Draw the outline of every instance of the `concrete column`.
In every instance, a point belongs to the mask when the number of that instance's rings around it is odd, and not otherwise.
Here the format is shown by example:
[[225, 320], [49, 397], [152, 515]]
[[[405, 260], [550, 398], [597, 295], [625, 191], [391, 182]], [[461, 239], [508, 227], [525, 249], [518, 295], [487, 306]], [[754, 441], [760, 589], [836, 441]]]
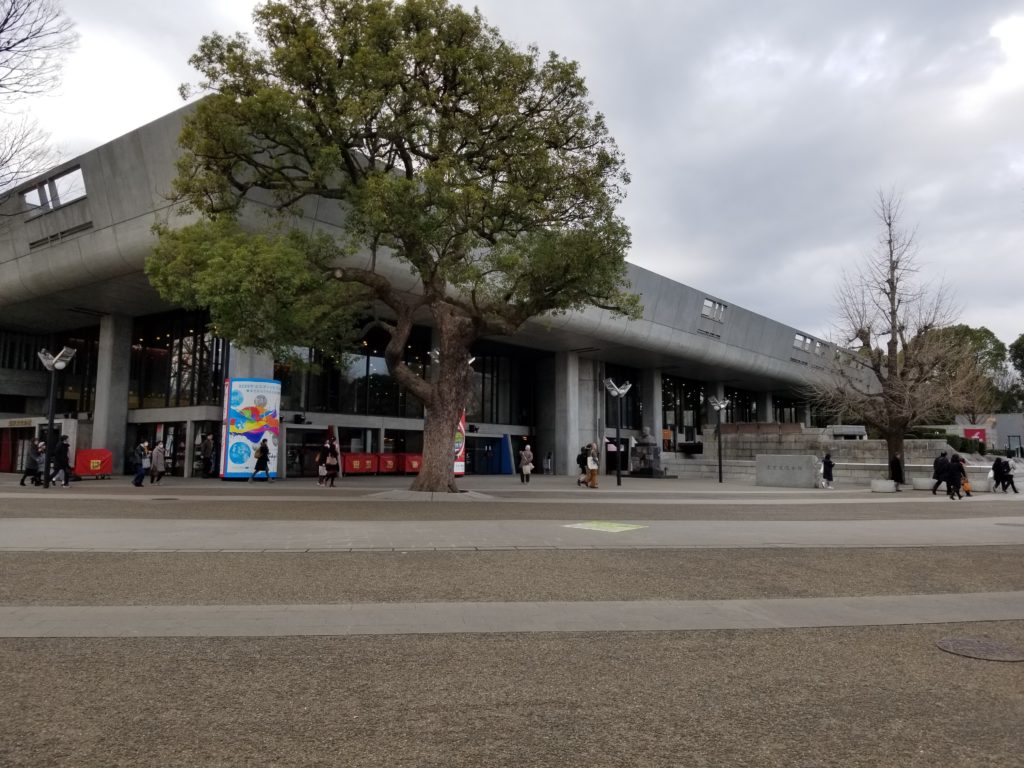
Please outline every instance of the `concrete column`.
[[562, 475], [576, 473], [576, 457], [579, 451], [580, 417], [580, 383], [578, 354], [573, 352], [558, 352], [555, 356], [554, 396], [555, 406], [555, 428], [554, 473]]
[[258, 378], [269, 379], [273, 378], [273, 357], [269, 354], [241, 348], [231, 345], [228, 369], [228, 375], [232, 378]]
[[643, 421], [641, 426], [649, 426], [652, 436], [661, 446], [663, 423], [663, 408], [661, 371], [657, 369], [646, 369], [641, 372], [641, 378], [643, 410]]
[[132, 318], [124, 315], [106, 315], [101, 318], [98, 350], [96, 383], [93, 412], [92, 448], [105, 448], [111, 451], [115, 469], [123, 466], [127, 423], [132, 324]]
[[757, 403], [758, 413], [758, 420], [762, 422], [775, 422], [773, 396], [771, 392], [764, 392], [759, 395]]

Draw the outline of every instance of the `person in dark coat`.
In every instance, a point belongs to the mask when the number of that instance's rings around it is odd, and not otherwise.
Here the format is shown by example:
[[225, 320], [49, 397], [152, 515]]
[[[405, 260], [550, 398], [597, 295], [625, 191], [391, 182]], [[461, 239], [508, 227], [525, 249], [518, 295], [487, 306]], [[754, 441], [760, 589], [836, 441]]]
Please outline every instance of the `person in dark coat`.
[[1008, 459], [1001, 459], [1002, 473], [1002, 487], [1004, 494], [1007, 490], [1007, 488], [1011, 488], [1015, 494], [1018, 492], [1014, 482], [1014, 476], [1013, 467]]
[[967, 475], [964, 467], [958, 454], [954, 454], [951, 458], [946, 469], [946, 474], [945, 478], [947, 485], [947, 493], [950, 499], [962, 499], [961, 486], [962, 478]]
[[942, 451], [939, 456], [933, 461], [933, 474], [932, 478], [935, 482], [932, 489], [933, 495], [937, 495], [937, 489], [945, 480], [945, 476], [949, 461], [946, 451]]
[[70, 452], [69, 437], [63, 434], [54, 452], [53, 468], [54, 470], [51, 479], [51, 483], [56, 483], [56, 478], [60, 475], [63, 488], [69, 487], [71, 473]]
[[266, 439], [262, 439], [255, 452], [256, 460], [256, 464], [253, 472], [249, 479], [249, 483], [253, 481], [258, 473], [263, 472], [267, 481], [273, 482], [273, 478], [270, 477], [269, 470], [269, 462], [270, 452]]
[[132, 460], [135, 474], [131, 483], [136, 487], [142, 487], [145, 477], [149, 470], [151, 462], [150, 457], [149, 444], [147, 440], [142, 440], [135, 448], [132, 455]]
[[996, 457], [991, 468], [992, 470], [993, 481], [991, 491], [995, 492], [1002, 489], [1005, 494], [1007, 488], [1004, 484], [1004, 469], [1002, 459], [998, 457]]
[[822, 464], [822, 477], [823, 487], [829, 489], [833, 489], [833, 469], [835, 465], [831, 458], [831, 455], [827, 453], [824, 457]]
[[577, 485], [582, 486], [586, 481], [588, 472], [587, 467], [588, 446], [582, 446], [576, 459], [580, 474], [577, 480]]
[[889, 463], [890, 473], [890, 478], [896, 485], [895, 491], [901, 491], [900, 487], [904, 482], [903, 467], [900, 454], [895, 452]]
[[23, 474], [18, 485], [25, 486], [25, 480], [31, 478], [33, 485], [39, 485], [39, 467], [43, 460], [42, 454], [38, 445], [33, 441], [29, 444], [28, 452], [25, 457], [25, 462], [23, 470]]

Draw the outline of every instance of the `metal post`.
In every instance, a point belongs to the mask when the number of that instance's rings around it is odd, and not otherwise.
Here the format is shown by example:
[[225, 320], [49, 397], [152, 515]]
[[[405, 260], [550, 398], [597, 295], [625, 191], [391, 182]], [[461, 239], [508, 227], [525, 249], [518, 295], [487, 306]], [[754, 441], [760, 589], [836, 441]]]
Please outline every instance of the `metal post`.
[[46, 443], [46, 450], [44, 464], [44, 488], [50, 488], [52, 466], [53, 452], [55, 445], [53, 439], [55, 412], [56, 378], [57, 372], [56, 368], [51, 368], [50, 373], [49, 398]]
[[616, 470], [617, 486], [621, 486], [621, 449], [622, 445], [621, 441], [620, 432], [622, 418], [621, 411], [623, 398], [621, 396], [616, 398], [617, 404], [616, 440]]
[[722, 435], [721, 431], [722, 421], [722, 410], [717, 408], [718, 421], [717, 432], [718, 454], [718, 479], [719, 483], [723, 483], [722, 447]]

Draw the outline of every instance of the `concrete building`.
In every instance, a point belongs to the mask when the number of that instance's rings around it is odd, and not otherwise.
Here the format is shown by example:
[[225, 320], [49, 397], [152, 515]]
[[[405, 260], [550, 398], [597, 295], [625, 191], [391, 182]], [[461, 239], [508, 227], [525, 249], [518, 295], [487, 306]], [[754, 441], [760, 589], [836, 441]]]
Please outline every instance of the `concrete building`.
[[[422, 407], [387, 376], [382, 357], [383, 338], [369, 331], [352, 365], [340, 370], [314, 349], [308, 354], [323, 366], [321, 372], [293, 371], [267, 357], [241, 350], [208, 332], [205, 315], [167, 305], [149, 285], [142, 268], [155, 240], [153, 224], [179, 220], [169, 200], [181, 120], [188, 106], [57, 167], [15, 190], [4, 206], [0, 246], [0, 471], [15, 471], [28, 440], [41, 434], [47, 410], [48, 374], [37, 358], [38, 349], [71, 346], [78, 351], [69, 368], [57, 376], [56, 411], [59, 431], [70, 435], [77, 448], [108, 447], [119, 464], [126, 448], [142, 436], [167, 442], [175, 474], [192, 475], [200, 434], [219, 430], [223, 378], [227, 375], [278, 378], [283, 382], [284, 472], [309, 471], [309, 447], [320, 443], [327, 429], [338, 434], [343, 451], [414, 452], [421, 446]], [[515, 337], [483, 340], [474, 350], [474, 396], [468, 405], [469, 472], [508, 472], [507, 454], [528, 438], [540, 460], [550, 453], [556, 474], [572, 473], [580, 444], [614, 439], [617, 408], [601, 384], [606, 377], [635, 385], [622, 402], [622, 439], [640, 438], [645, 427], [665, 452], [697, 451], [718, 417], [708, 402], [712, 396], [730, 400], [722, 421], [811, 423], [813, 416], [799, 397], [799, 385], [829, 360], [829, 345], [811, 335], [633, 265], [628, 274], [645, 307], [642, 320], [628, 322], [597, 309], [532, 320]], [[412, 362], [428, 367], [431, 329], [419, 328], [409, 349]], [[338, 210], [319, 205], [309, 215], [320, 227], [339, 227]], [[394, 276], [409, 274], [392, 263]]]

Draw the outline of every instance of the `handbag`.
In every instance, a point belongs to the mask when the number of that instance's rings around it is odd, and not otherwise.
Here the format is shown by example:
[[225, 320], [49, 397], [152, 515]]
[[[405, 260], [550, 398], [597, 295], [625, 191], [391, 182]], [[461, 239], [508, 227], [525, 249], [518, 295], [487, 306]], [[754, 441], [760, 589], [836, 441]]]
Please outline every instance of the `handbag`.
[[587, 465], [588, 469], [592, 470], [596, 470], [599, 468], [597, 460], [592, 456], [587, 458]]
[[327, 475], [327, 469], [325, 465], [319, 465], [318, 468], [318, 476], [323, 477]]
[[147, 469], [151, 468], [151, 461], [150, 457], [147, 456], [142, 459], [142, 468]]

